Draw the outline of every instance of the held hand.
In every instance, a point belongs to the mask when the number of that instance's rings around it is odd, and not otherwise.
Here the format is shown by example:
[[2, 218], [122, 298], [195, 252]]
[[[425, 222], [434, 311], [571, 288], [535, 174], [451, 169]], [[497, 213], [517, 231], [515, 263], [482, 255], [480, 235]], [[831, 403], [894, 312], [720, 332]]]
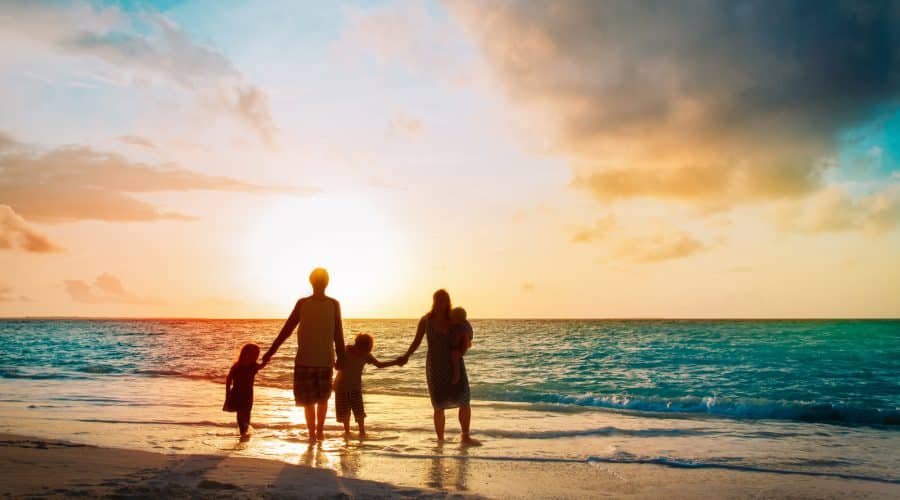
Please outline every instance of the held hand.
[[398, 357], [396, 361], [399, 367], [400, 366], [404, 366], [408, 361], [408, 356], [404, 355], [399, 357]]

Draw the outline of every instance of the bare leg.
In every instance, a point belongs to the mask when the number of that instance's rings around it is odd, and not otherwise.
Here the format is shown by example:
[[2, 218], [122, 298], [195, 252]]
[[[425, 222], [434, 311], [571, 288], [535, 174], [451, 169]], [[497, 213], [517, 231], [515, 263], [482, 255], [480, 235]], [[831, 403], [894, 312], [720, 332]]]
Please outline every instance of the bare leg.
[[359, 428], [359, 436], [360, 438], [364, 438], [367, 436], [365, 428], [365, 420], [366, 419], [362, 418], [357, 421]]
[[480, 445], [481, 443], [477, 440], [471, 438], [470, 433], [471, 409], [469, 405], [459, 407], [459, 420], [462, 431], [461, 443], [469, 445]]
[[318, 440], [324, 440], [324, 430], [327, 411], [328, 403], [327, 399], [324, 401], [322, 401], [317, 404], [317, 431], [316, 436]]
[[343, 425], [345, 434], [349, 434], [350, 430], [350, 421], [349, 414], [348, 416], [344, 418], [345, 419], [341, 421]]
[[250, 410], [239, 410], [236, 416], [239, 429], [241, 436], [247, 436], [249, 427], [250, 419]]
[[444, 442], [445, 418], [445, 411], [442, 409], [435, 409], [433, 419], [438, 442]]
[[317, 430], [316, 421], [316, 408], [314, 404], [304, 405], [305, 418], [308, 431], [308, 437], [310, 442], [314, 442], [316, 439]]

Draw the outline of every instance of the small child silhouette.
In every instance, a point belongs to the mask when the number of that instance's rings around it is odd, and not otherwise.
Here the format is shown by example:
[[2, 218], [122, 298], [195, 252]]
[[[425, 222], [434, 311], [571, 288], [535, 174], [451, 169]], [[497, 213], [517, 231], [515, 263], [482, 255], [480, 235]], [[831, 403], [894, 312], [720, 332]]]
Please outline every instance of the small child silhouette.
[[345, 434], [350, 432], [350, 419], [351, 409], [359, 428], [359, 437], [366, 438], [365, 423], [365, 413], [362, 395], [362, 373], [366, 364], [372, 364], [379, 368], [399, 365], [399, 358], [389, 362], [382, 362], [376, 359], [371, 353], [374, 341], [371, 335], [365, 334], [360, 334], [355, 337], [354, 344], [347, 347], [345, 356], [335, 380], [335, 397], [336, 419], [344, 425]]
[[452, 376], [450, 381], [454, 384], [459, 383], [461, 378], [461, 361], [471, 344], [473, 336], [473, 330], [471, 325], [467, 319], [467, 313], [465, 309], [461, 307], [456, 307], [451, 310], [449, 315], [451, 323], [449, 331], [450, 332]]
[[266, 363], [257, 363], [260, 353], [260, 348], [257, 344], [248, 343], [243, 346], [238, 358], [232, 366], [226, 378], [226, 398], [222, 411], [236, 412], [236, 419], [242, 439], [246, 440], [249, 436], [248, 432], [253, 401], [253, 389], [254, 379], [258, 371], [264, 367]]

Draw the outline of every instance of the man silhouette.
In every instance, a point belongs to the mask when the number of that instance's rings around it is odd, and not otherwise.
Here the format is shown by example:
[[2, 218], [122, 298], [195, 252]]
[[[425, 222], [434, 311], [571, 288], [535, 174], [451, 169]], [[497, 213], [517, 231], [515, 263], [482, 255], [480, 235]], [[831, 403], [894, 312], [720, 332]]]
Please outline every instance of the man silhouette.
[[317, 268], [310, 273], [309, 280], [313, 290], [312, 295], [299, 299], [274, 342], [262, 359], [263, 363], [267, 363], [281, 345], [292, 333], [296, 326], [298, 333], [298, 349], [295, 360], [294, 373], [294, 389], [295, 405], [304, 407], [306, 421], [310, 442], [324, 439], [324, 426], [329, 399], [332, 391], [332, 379], [336, 356], [339, 367], [344, 355], [344, 340], [339, 301], [325, 295], [325, 290], [329, 282], [329, 275], [325, 269]]

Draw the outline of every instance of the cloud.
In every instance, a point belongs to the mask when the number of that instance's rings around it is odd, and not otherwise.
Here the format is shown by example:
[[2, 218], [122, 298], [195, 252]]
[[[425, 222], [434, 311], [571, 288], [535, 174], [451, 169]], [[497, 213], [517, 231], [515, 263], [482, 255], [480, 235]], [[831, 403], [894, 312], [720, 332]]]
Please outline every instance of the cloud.
[[572, 241], [578, 243], [588, 243], [596, 240], [600, 240], [606, 238], [612, 230], [616, 228], [617, 224], [615, 217], [611, 214], [601, 218], [597, 219], [592, 227], [579, 229], [573, 236]]
[[106, 63], [117, 77], [128, 77], [138, 83], [169, 83], [191, 94], [211, 108], [231, 116], [254, 131], [264, 143], [271, 146], [277, 133], [264, 90], [250, 83], [225, 55], [214, 49], [197, 43], [173, 21], [158, 13], [145, 10], [125, 11], [114, 8], [102, 8], [84, 4], [68, 6], [29, 2], [11, 2], [0, 5], [0, 28], [7, 37], [16, 35], [62, 55], [93, 58]]
[[90, 304], [121, 304], [152, 305], [163, 304], [159, 300], [140, 297], [125, 289], [118, 277], [108, 273], [103, 273], [97, 277], [92, 284], [79, 280], [68, 280], [64, 281], [65, 290], [72, 300], [76, 302]]
[[425, 129], [424, 124], [420, 119], [402, 112], [394, 115], [388, 124], [388, 132], [390, 136], [409, 137], [414, 137], [420, 135]]
[[798, 168], [794, 165], [787, 164], [782, 168], [765, 171], [759, 166], [753, 172], [750, 165], [738, 166], [715, 165], [697, 166], [687, 166], [671, 169], [635, 168], [616, 168], [590, 173], [578, 177], [572, 182], [575, 186], [587, 189], [600, 200], [611, 201], [619, 199], [641, 197], [687, 201], [702, 200], [706, 202], [724, 203], [760, 200], [775, 198], [795, 198], [811, 193], [820, 187], [826, 164], [821, 163], [811, 168]]
[[397, 63], [405, 70], [434, 78], [439, 81], [457, 85], [468, 83], [475, 75], [462, 55], [470, 50], [463, 37], [459, 36], [458, 28], [450, 24], [424, 1], [405, 1], [352, 9], [347, 10], [347, 25], [336, 45], [339, 53], [366, 62], [373, 60], [379, 63], [390, 62]]
[[616, 257], [628, 259], [638, 263], [651, 263], [688, 257], [708, 249], [709, 245], [687, 233], [679, 231], [662, 231], [653, 235], [626, 239], [619, 244], [616, 253]]
[[243, 84], [230, 89], [220, 90], [220, 102], [223, 107], [233, 113], [256, 130], [265, 144], [270, 147], [274, 146], [277, 130], [273, 122], [268, 101], [268, 95], [259, 88], [251, 85]]
[[16, 148], [20, 145], [10, 136], [0, 131], [0, 152], [5, 151], [17, 149]]
[[6, 284], [0, 283], [0, 303], [7, 302], [31, 302], [32, 300], [28, 297], [20, 294], [16, 294], [14, 288]]
[[876, 235], [892, 231], [900, 222], [900, 184], [892, 184], [870, 195], [854, 198], [838, 187], [832, 187], [822, 191], [800, 202], [781, 206], [775, 212], [777, 222], [781, 228], [810, 233], [861, 231]]
[[816, 2], [814, 9], [802, 2], [716, 1], [656, 2], [602, 2], [575, 0], [561, 3], [450, 1], [450, 6], [480, 46], [507, 94], [546, 123], [554, 145], [571, 161], [577, 185], [602, 201], [649, 198], [728, 207], [736, 204], [803, 197], [821, 188], [839, 130], [869, 120], [880, 107], [897, 104], [900, 88], [900, 4], [886, 0], [850, 2], [831, 0]]
[[156, 145], [151, 141], [145, 138], [137, 136], [129, 135], [124, 136], [120, 136], [118, 139], [121, 143], [138, 146], [149, 149], [157, 149]]
[[9, 206], [4, 204], [0, 204], [0, 250], [9, 249], [19, 249], [33, 253], [49, 253], [58, 252], [63, 249], [29, 226], [24, 219]]
[[313, 194], [315, 189], [294, 187], [266, 186], [250, 183], [227, 177], [202, 175], [171, 164], [155, 166], [132, 161], [118, 154], [98, 151], [85, 147], [66, 146], [46, 151], [39, 151], [6, 138], [6, 143], [0, 142], [0, 202], [10, 205], [19, 213], [30, 219], [55, 222], [81, 220], [120, 221], [191, 220], [191, 216], [162, 210], [132, 196], [138, 193], [205, 190], [298, 195]]
[[[612, 257], [631, 261], [637, 263], [649, 263], [684, 258], [713, 248], [713, 244], [705, 242], [684, 231], [664, 228], [658, 228], [649, 233], [634, 232], [630, 231], [630, 225], [620, 225], [613, 214], [609, 214], [597, 219], [592, 226], [579, 229], [573, 234], [572, 242], [578, 244], [602, 242], [601, 246], [608, 249]], [[719, 235], [717, 242], [721, 240]]]

